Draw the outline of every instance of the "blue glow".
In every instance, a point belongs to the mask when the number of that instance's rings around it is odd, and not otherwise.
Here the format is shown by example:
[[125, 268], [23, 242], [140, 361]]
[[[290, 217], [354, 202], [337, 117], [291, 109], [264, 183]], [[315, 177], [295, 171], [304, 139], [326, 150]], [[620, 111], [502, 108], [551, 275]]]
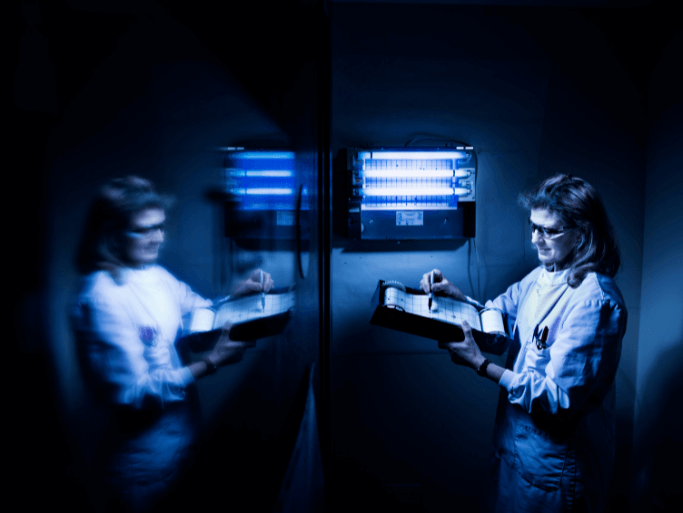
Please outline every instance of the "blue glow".
[[248, 151], [228, 151], [225, 156], [225, 177], [226, 191], [232, 193], [238, 203], [238, 208], [242, 210], [296, 210], [296, 196], [294, 192], [297, 188], [296, 172], [297, 166], [296, 153], [291, 151]]
[[397, 168], [399, 169], [374, 169], [364, 170], [360, 172], [361, 176], [369, 178], [415, 178], [432, 177], [441, 178], [456, 177], [458, 178], [470, 176], [470, 171], [464, 170], [440, 169], [428, 169], [414, 170]]
[[230, 176], [238, 178], [245, 177], [272, 177], [289, 178], [294, 176], [293, 172], [288, 170], [277, 170], [249, 171], [234, 169], [228, 169]]
[[284, 159], [295, 160], [295, 152], [273, 151], [274, 152], [266, 151], [240, 151], [238, 152], [230, 153], [227, 158], [234, 159]]
[[266, 196], [271, 195], [293, 195], [293, 189], [285, 188], [235, 188], [230, 191], [236, 195], [262, 195]]
[[444, 148], [427, 147], [417, 148], [400, 148], [394, 147], [371, 149], [353, 148], [348, 161], [350, 175], [351, 193], [363, 211], [380, 210], [388, 211], [397, 210], [413, 211], [418, 210], [457, 210], [460, 201], [473, 201], [474, 191], [474, 179], [476, 172], [476, 159], [472, 147], [461, 146]]
[[431, 203], [427, 200], [411, 201], [399, 198], [394, 198], [395, 201], [373, 204], [361, 204], [361, 210], [366, 211], [388, 210], [395, 211], [399, 209], [404, 210], [445, 210], [450, 209], [458, 203], [450, 201], [444, 201], [435, 203]]
[[460, 187], [388, 187], [386, 188], [374, 187], [372, 188], [364, 188], [359, 190], [360, 195], [367, 196], [445, 196], [456, 195], [460, 196], [469, 194], [470, 188]]
[[261, 171], [247, 171], [245, 176], [252, 177], [284, 177], [289, 178], [294, 176], [294, 173], [292, 171], [280, 170], [265, 170]]
[[469, 155], [463, 151], [427, 151], [395, 150], [387, 151], [381, 150], [379, 151], [364, 151], [358, 153], [358, 160], [376, 159], [395, 160], [422, 160], [445, 159], [460, 159], [465, 158]]

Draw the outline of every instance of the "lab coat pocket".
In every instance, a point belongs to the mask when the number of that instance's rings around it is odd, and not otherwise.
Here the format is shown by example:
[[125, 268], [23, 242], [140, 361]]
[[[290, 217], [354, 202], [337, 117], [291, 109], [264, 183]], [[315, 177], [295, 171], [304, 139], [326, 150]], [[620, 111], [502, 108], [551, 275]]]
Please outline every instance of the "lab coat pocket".
[[514, 448], [517, 470], [524, 479], [532, 485], [547, 492], [555, 491], [560, 487], [562, 475], [564, 470], [568, 452], [568, 444], [553, 439], [546, 433], [527, 425], [516, 423], [515, 428]]
[[551, 356], [550, 351], [550, 347], [548, 346], [541, 348], [537, 347], [535, 343], [530, 345], [530, 351], [533, 356], [533, 360], [528, 363], [534, 363], [536, 368], [544, 370], [546, 365], [550, 362]]

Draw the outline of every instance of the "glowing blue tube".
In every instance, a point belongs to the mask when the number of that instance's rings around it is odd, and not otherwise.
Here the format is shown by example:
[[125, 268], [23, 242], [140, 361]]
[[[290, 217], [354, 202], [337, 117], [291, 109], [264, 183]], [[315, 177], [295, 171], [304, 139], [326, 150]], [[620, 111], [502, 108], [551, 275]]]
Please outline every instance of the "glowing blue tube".
[[463, 187], [388, 187], [386, 188], [368, 188], [358, 189], [358, 193], [363, 196], [448, 196], [453, 195], [462, 196], [470, 193], [470, 189]]
[[395, 160], [424, 160], [447, 159], [461, 159], [467, 157], [467, 153], [463, 151], [400, 151], [364, 151], [358, 153], [358, 160], [368, 159]]
[[418, 170], [402, 169], [373, 169], [360, 171], [360, 175], [367, 178], [427, 178], [445, 178], [454, 177], [461, 178], [470, 176], [471, 172], [467, 170], [437, 169], [422, 169]]
[[233, 188], [230, 193], [237, 195], [293, 195], [293, 189], [285, 188]]

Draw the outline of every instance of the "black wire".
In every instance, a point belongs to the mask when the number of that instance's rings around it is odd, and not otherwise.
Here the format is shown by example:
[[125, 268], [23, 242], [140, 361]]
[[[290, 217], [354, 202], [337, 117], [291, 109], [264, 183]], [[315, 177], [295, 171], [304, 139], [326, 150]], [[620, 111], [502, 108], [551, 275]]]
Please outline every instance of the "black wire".
[[[472, 280], [471, 273], [471, 259], [472, 241], [471, 237], [468, 241], [467, 264], [468, 276], [468, 280], [472, 296], [476, 296]], [[475, 297], [478, 301], [480, 299]]]

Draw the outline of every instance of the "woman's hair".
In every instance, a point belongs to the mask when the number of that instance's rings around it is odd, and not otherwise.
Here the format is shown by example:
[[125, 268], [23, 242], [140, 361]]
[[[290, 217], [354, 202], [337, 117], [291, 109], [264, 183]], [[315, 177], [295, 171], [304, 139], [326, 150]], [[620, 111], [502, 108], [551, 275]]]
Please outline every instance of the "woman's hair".
[[77, 266], [79, 271], [84, 274], [99, 270], [106, 270], [116, 275], [119, 268], [126, 265], [126, 256], [122, 248], [124, 232], [129, 228], [132, 219], [135, 214], [146, 209], [153, 208], [166, 209], [174, 202], [171, 197], [158, 194], [150, 181], [136, 176], [113, 179], [103, 186], [91, 207], [77, 258]]
[[578, 287], [588, 272], [595, 272], [613, 277], [617, 272], [621, 263], [620, 254], [616, 238], [599, 193], [588, 183], [582, 179], [569, 175], [559, 174], [545, 180], [534, 190], [520, 195], [519, 202], [526, 210], [545, 209], [558, 215], [564, 227], [578, 229], [581, 234], [580, 243], [572, 251], [568, 257], [569, 275], [567, 281], [572, 288]]

